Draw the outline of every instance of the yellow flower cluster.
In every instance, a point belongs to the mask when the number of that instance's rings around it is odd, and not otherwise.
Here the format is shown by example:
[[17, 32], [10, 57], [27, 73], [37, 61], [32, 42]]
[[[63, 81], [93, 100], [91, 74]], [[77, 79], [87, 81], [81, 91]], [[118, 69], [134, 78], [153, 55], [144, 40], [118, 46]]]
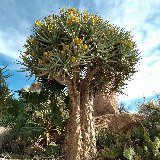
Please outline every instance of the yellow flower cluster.
[[90, 21], [94, 24], [93, 25], [100, 23], [98, 22], [101, 22], [101, 18], [99, 16], [95, 15], [91, 15], [86, 11], [85, 11], [81, 14], [77, 9], [73, 8], [69, 8], [68, 10], [64, 11], [64, 9], [62, 9], [61, 8], [60, 13], [65, 13], [67, 17], [66, 25], [69, 27], [70, 26], [74, 23], [79, 23], [82, 18], [84, 22], [86, 22], [90, 20], [92, 20]]
[[42, 27], [42, 23], [43, 24], [41, 20], [36, 20], [34, 23], [35, 27], [39, 28]]
[[83, 50], [86, 50], [84, 51], [88, 50], [89, 46], [88, 48], [88, 45], [84, 44], [83, 46]]
[[69, 49], [69, 45], [64, 45], [64, 50], [68, 51]]
[[71, 14], [66, 22], [66, 25], [69, 27], [70, 26], [74, 23], [79, 23], [80, 22], [80, 18], [76, 16], [72, 15]]
[[86, 11], [83, 12], [83, 17], [84, 21], [88, 21], [89, 17], [90, 19], [90, 14]]
[[70, 8], [66, 11], [67, 19], [66, 24], [68, 27], [72, 25], [74, 23], [79, 23], [80, 21], [80, 13], [74, 8]]
[[51, 57], [50, 56], [49, 52], [44, 52], [43, 55], [45, 58]]
[[64, 49], [60, 51], [62, 56], [64, 56], [69, 49], [71, 47], [68, 45], [64, 45], [63, 48]]
[[116, 33], [116, 29], [113, 25], [109, 24], [108, 27], [108, 34], [110, 35], [114, 35]]
[[134, 45], [132, 40], [128, 39], [130, 40], [126, 40], [123, 42], [124, 46], [125, 46], [130, 49], [133, 49]]
[[133, 49], [134, 45], [134, 42], [130, 39], [124, 39], [120, 41], [122, 42], [120, 43], [124, 46], [122, 47], [125, 47], [129, 49]]
[[88, 50], [89, 46], [88, 48], [88, 45], [83, 43], [83, 39], [79, 38], [76, 36], [73, 40], [73, 41], [75, 44], [75, 45], [80, 46], [80, 49], [81, 47], [84, 51]]
[[101, 21], [100, 17], [96, 15], [97, 16], [92, 16], [92, 21], [93, 25], [94, 25], [100, 22]]
[[72, 56], [70, 58], [70, 63], [72, 64], [76, 64], [77, 62], [77, 61], [76, 57]]
[[99, 16], [95, 15], [91, 15], [86, 11], [84, 11], [83, 14], [83, 19], [86, 23], [86, 21], [91, 20], [91, 21], [93, 25], [97, 24], [101, 22], [101, 18]]
[[78, 12], [76, 8], [69, 8], [68, 10], [67, 8], [67, 13], [69, 14], [73, 14], [72, 15], [77, 13]]
[[73, 42], [77, 45], [79, 45], [83, 44], [83, 40], [79, 38], [76, 36], [74, 40], [73, 38]]

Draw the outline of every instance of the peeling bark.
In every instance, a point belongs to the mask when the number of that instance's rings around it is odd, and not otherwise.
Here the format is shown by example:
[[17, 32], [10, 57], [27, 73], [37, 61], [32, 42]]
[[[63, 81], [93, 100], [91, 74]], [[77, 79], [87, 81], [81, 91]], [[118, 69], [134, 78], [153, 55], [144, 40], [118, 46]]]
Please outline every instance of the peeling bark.
[[70, 98], [70, 113], [68, 122], [67, 127], [66, 137], [65, 138], [64, 149], [66, 156], [65, 154], [65, 159], [68, 160], [82, 160], [82, 137], [81, 133], [80, 118], [80, 95], [75, 85], [71, 85], [68, 87]]
[[83, 147], [82, 145], [83, 151], [83, 159], [88, 160], [92, 160], [90, 159], [95, 158], [96, 152], [96, 143], [95, 130], [94, 126], [93, 109], [93, 97], [89, 95], [89, 87], [84, 85], [81, 91], [80, 98], [80, 113], [81, 123], [82, 137]]
[[90, 160], [95, 157], [96, 153], [96, 142], [94, 125], [93, 110], [93, 97], [89, 96], [89, 89], [88, 85], [83, 84], [83, 85], [79, 91], [74, 83], [68, 87], [71, 103], [70, 106], [70, 111], [69, 120], [67, 126], [67, 131], [65, 141], [65, 147], [64, 147], [66, 155], [65, 159], [68, 160]]

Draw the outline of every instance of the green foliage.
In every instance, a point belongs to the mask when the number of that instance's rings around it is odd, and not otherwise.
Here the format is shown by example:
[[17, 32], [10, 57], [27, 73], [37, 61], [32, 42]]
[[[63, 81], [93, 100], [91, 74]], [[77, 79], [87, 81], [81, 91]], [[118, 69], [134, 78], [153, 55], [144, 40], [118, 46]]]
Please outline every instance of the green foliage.
[[135, 153], [134, 148], [127, 148], [129, 149], [124, 149], [123, 156], [129, 160], [133, 160], [135, 155]]
[[10, 76], [11, 75], [5, 73], [9, 70], [6, 70], [6, 67], [2, 69], [0, 67], [0, 110], [1, 112], [5, 112], [7, 109], [7, 105], [8, 107], [9, 103], [12, 99], [12, 94], [9, 88], [8, 89], [8, 85], [6, 81]]
[[111, 24], [100, 17], [96, 15], [90, 14], [87, 11], [81, 12], [74, 8], [68, 8], [68, 9], [60, 11], [59, 15], [50, 15], [43, 20], [36, 20], [33, 29], [33, 33], [27, 40], [25, 45], [26, 51], [22, 55], [23, 62], [22, 65], [26, 66], [25, 70], [27, 70], [34, 74], [38, 77], [46, 77], [53, 80], [54, 79], [64, 84], [67, 84], [67, 81], [72, 79], [76, 84], [83, 80], [85, 76], [93, 76], [92, 81], [89, 88], [95, 91], [100, 90], [105, 88], [103, 87], [109, 83], [112, 84], [110, 89], [118, 90], [125, 84], [125, 80], [130, 79], [131, 75], [136, 72], [135, 66], [139, 59], [139, 53], [137, 49], [136, 50], [136, 45], [133, 41], [130, 32], [126, 32], [125, 30]]
[[97, 152], [98, 157], [103, 157], [109, 159], [116, 159], [141, 160], [159, 160], [160, 158], [160, 127], [159, 129], [160, 118], [159, 101], [155, 102], [149, 102], [142, 104], [139, 110], [139, 114], [140, 112], [144, 117], [144, 119], [139, 122], [136, 122], [133, 129], [127, 132], [127, 134], [119, 134], [115, 135], [110, 133], [105, 130], [100, 131], [97, 138], [97, 144], [98, 154]]
[[[9, 71], [5, 68], [7, 67], [3, 68], [0, 68], [0, 124], [2, 127], [2, 124], [5, 124], [6, 119], [5, 119], [1, 116], [5, 115], [10, 107], [15, 107], [16, 105], [16, 101], [13, 97], [13, 95], [11, 91], [8, 86], [7, 82], [6, 82], [7, 80], [11, 75], [7, 73]], [[8, 120], [10, 119], [9, 115], [8, 118], [7, 116]]]
[[48, 156], [52, 156], [55, 155], [53, 156], [57, 155], [59, 148], [59, 146], [58, 145], [54, 143], [51, 143], [47, 146], [46, 153]]
[[[55, 81], [47, 81], [43, 79], [42, 82], [40, 91], [28, 92], [24, 92], [22, 89], [19, 93], [21, 97], [16, 101], [14, 106], [10, 106], [5, 114], [3, 114], [3, 119], [6, 121], [1, 124], [4, 126], [9, 126], [12, 130], [12, 137], [7, 143], [10, 150], [15, 153], [20, 152], [24, 152], [25, 148], [29, 146], [35, 146], [36, 143], [46, 149], [46, 154], [50, 153], [50, 149], [55, 152], [54, 148], [48, 146], [48, 144], [54, 143], [61, 147], [64, 138], [65, 124], [68, 117], [67, 105], [68, 100], [68, 96], [65, 90], [65, 86], [59, 84]], [[11, 144], [16, 144], [13, 148]], [[60, 147], [57, 147], [58, 151], [60, 150]]]

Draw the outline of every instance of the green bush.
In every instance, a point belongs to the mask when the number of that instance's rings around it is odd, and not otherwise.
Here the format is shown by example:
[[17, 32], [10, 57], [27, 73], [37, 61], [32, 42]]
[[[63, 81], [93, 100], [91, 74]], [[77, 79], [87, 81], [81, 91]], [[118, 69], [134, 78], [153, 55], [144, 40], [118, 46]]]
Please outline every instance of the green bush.
[[13, 105], [14, 101], [12, 92], [11, 91], [8, 86], [7, 82], [6, 82], [7, 80], [11, 75], [6, 72], [9, 71], [5, 68], [7, 67], [3, 68], [0, 68], [0, 116], [1, 114], [0, 119], [0, 126], [2, 122], [3, 123], [4, 121], [2, 117], [2, 115], [6, 113], [9, 107]]
[[110, 133], [106, 130], [104, 130], [104, 129], [100, 131], [97, 137], [97, 150], [98, 148], [97, 156], [99, 157], [103, 157], [104, 159], [113, 160], [117, 159], [117, 160], [121, 159], [134, 160], [159, 160], [160, 158], [160, 126], [159, 128], [160, 120], [160, 105], [159, 101], [155, 102], [149, 101], [151, 102], [144, 103], [140, 106], [139, 111], [139, 113], [145, 118], [139, 122], [135, 122], [134, 127], [133, 129], [124, 134], [115, 135]]
[[46, 149], [46, 153], [48, 156], [52, 156], [55, 155], [53, 156], [57, 155], [59, 148], [59, 146], [58, 145], [54, 143], [50, 143], [47, 147]]
[[[6, 141], [4, 147], [5, 151], [10, 151], [13, 153], [23, 153], [25, 149], [30, 146], [35, 146], [35, 144], [42, 146], [46, 150], [46, 154], [48, 154], [48, 147], [53, 143], [57, 145], [62, 147], [64, 136], [65, 126], [68, 115], [67, 107], [68, 101], [68, 96], [65, 92], [65, 86], [60, 85], [55, 81], [49, 81], [41, 80], [42, 82], [41, 90], [38, 92], [26, 92], [20, 91], [20, 96], [18, 100], [15, 100], [14, 105], [10, 105], [7, 111], [2, 115], [3, 121], [1, 124], [3, 126], [9, 126], [11, 129], [11, 138]], [[60, 147], [56, 148], [60, 151]]]

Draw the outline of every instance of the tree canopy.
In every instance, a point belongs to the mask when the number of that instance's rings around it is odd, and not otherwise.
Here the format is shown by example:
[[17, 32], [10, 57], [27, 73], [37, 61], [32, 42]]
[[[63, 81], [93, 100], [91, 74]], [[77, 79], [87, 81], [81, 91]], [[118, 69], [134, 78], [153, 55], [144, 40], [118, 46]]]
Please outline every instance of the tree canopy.
[[124, 30], [124, 29], [111, 24], [107, 21], [105, 21], [100, 17], [96, 15], [88, 13], [87, 11], [80, 12], [74, 8], [70, 8], [66, 9], [61, 9], [58, 15], [53, 14], [46, 17], [42, 20], [36, 20], [33, 29], [33, 33], [27, 40], [24, 46], [26, 49], [22, 55], [23, 63], [27, 70], [39, 77], [46, 77], [51, 80], [56, 80], [62, 84], [67, 84], [68, 81], [72, 79], [78, 85], [82, 85], [84, 79], [90, 81], [90, 89], [94, 91], [102, 90], [105, 84], [111, 84], [109, 89], [119, 90], [125, 84], [125, 80], [130, 79], [131, 75], [136, 72], [135, 66], [139, 59], [139, 53], [137, 49], [136, 50], [136, 45], [133, 41], [130, 32]]

